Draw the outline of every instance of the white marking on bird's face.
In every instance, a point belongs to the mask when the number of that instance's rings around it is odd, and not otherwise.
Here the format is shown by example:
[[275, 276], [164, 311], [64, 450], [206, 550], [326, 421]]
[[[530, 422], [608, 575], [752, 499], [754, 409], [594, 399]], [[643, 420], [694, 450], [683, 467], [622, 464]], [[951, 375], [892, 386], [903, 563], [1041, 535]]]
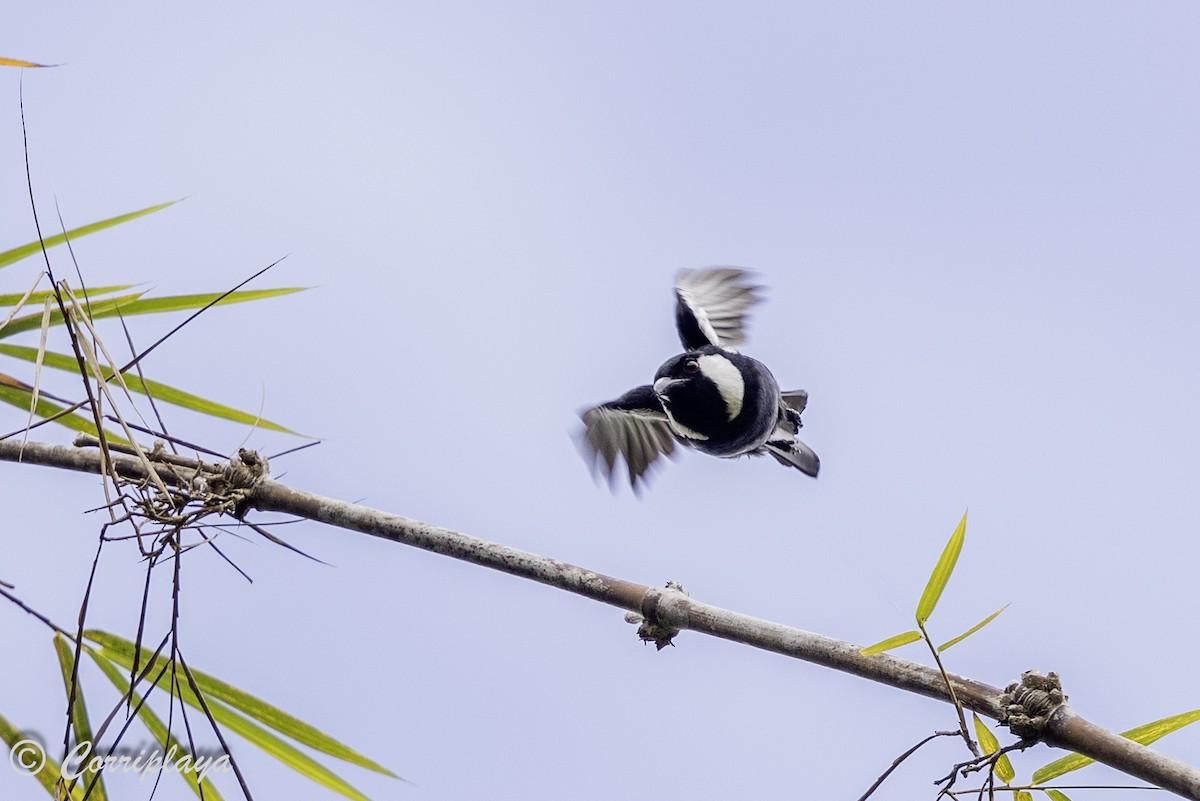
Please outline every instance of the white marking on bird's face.
[[701, 372], [716, 385], [726, 406], [728, 420], [732, 421], [741, 413], [745, 395], [745, 382], [740, 370], [725, 356], [718, 354], [708, 354], [697, 357]]
[[700, 441], [709, 439], [709, 437], [679, 423], [672, 415], [669, 405], [664, 402], [664, 408], [670, 424], [673, 429], [680, 435], [688, 439]]
[[707, 436], [679, 423], [674, 417], [671, 412], [669, 397], [665, 393], [673, 386], [684, 382], [681, 380], [664, 377], [656, 380], [654, 384], [654, 389], [662, 404], [670, 425], [679, 435], [692, 440], [708, 440]]
[[680, 383], [680, 379], [673, 379], [665, 377], [656, 380], [653, 386], [655, 392], [662, 400], [665, 396], [665, 394], [671, 386]]

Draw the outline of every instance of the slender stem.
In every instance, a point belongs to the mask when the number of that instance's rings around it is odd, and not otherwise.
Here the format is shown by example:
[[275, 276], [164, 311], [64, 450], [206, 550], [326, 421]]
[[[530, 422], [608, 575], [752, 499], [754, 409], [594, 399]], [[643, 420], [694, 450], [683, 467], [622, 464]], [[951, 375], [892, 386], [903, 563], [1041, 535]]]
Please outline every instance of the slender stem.
[[978, 758], [980, 754], [979, 748], [970, 734], [966, 721], [962, 705], [958, 698], [953, 685], [946, 671], [939, 654], [938, 650], [929, 636], [923, 623], [918, 619], [917, 624], [920, 631], [946, 684], [950, 702], [955, 707], [959, 723], [959, 731], [967, 746], [974, 756]]
[[955, 737], [959, 735], [959, 731], [936, 731], [908, 749], [896, 758], [888, 768], [884, 771], [857, 801], [866, 801], [901, 764], [925, 745], [937, 738], [946, 736]]

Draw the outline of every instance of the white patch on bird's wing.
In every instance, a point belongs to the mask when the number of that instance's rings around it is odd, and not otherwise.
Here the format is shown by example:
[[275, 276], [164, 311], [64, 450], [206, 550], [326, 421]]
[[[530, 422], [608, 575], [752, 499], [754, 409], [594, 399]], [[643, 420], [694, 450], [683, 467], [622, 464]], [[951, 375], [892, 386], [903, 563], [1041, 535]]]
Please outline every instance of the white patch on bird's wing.
[[721, 341], [710, 321], [707, 312], [698, 304], [690, 291], [680, 288], [678, 291], [684, 302], [695, 318], [702, 333], [711, 344], [719, 345]]
[[728, 420], [732, 421], [741, 413], [745, 395], [745, 383], [741, 372], [731, 360], [720, 354], [707, 354], [697, 358], [702, 373], [716, 385], [726, 405]]

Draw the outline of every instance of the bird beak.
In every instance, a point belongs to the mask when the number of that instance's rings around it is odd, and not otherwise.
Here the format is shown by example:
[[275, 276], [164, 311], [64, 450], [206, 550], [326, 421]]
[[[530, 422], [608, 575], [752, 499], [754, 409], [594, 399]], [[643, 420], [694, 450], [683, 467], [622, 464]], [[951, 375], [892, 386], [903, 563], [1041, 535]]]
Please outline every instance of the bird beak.
[[670, 389], [676, 385], [684, 383], [682, 379], [672, 379], [664, 377], [656, 380], [653, 386], [656, 395], [663, 396], [669, 396]]

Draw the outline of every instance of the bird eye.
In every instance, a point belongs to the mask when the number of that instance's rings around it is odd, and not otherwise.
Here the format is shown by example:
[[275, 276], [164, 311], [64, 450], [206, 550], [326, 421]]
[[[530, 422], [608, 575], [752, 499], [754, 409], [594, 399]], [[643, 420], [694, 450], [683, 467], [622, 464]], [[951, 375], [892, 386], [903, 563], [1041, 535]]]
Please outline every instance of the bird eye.
[[695, 374], [700, 371], [700, 366], [696, 360], [686, 360], [683, 365], [683, 372], [690, 375]]

